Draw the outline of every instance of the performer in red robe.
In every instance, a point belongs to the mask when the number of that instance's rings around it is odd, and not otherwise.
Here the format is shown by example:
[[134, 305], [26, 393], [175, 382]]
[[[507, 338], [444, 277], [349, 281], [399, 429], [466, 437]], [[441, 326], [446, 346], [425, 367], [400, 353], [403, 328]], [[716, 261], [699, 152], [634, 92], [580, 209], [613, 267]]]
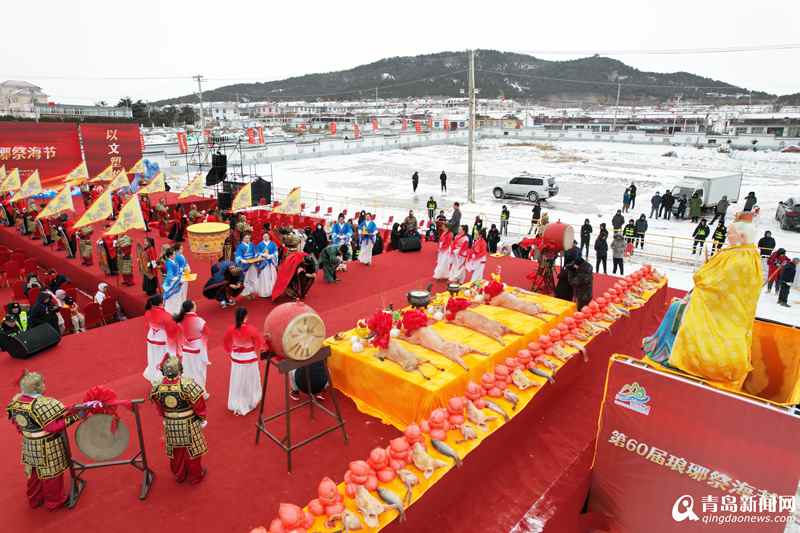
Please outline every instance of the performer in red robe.
[[53, 398], [44, 396], [45, 386], [43, 378], [39, 373], [24, 371], [18, 382], [21, 392], [12, 399], [6, 409], [9, 418], [23, 437], [22, 458], [27, 478], [27, 496], [30, 507], [35, 508], [44, 504], [47, 509], [54, 510], [66, 504], [69, 496], [64, 490], [63, 478], [70, 465], [65, 439], [68, 438], [64, 430], [79, 419], [83, 414], [70, 414], [61, 402]]
[[163, 300], [161, 295], [157, 294], [149, 298], [145, 306], [145, 319], [147, 327], [146, 339], [147, 349], [147, 366], [143, 373], [144, 378], [151, 382], [157, 382], [161, 377], [159, 366], [165, 356], [175, 355], [180, 356], [179, 345], [180, 330], [173, 318], [163, 307]]
[[[101, 255], [99, 259], [102, 270], [108, 275], [117, 275], [118, 271], [117, 262], [117, 252], [115, 244], [115, 237], [113, 236], [104, 235], [101, 239], [102, 245], [101, 254], [105, 253], [105, 258]], [[105, 259], [106, 268], [103, 270], [103, 259]]]
[[316, 268], [316, 264], [312, 257], [303, 252], [295, 252], [289, 254], [279, 265], [275, 284], [273, 287], [271, 298], [273, 302], [285, 293], [291, 298], [303, 299], [305, 295], [313, 284], [315, 280]]
[[159, 383], [154, 384], [150, 397], [164, 421], [164, 436], [167, 454], [170, 459], [170, 468], [176, 480], [180, 483], [187, 481], [193, 485], [202, 481], [207, 471], [202, 465], [202, 457], [208, 450], [203, 430], [206, 425], [206, 405], [203, 397], [204, 389], [188, 377], [183, 377], [181, 362], [175, 357], [168, 357], [161, 365], [162, 378]]
[[483, 279], [484, 272], [487, 260], [488, 260], [488, 247], [485, 238], [485, 230], [482, 229], [476, 236], [471, 249], [467, 265], [467, 270], [471, 271], [471, 276], [470, 281], [474, 282], [474, 281]]
[[196, 304], [191, 300], [185, 300], [182, 305], [181, 312], [174, 318], [181, 331], [182, 345], [181, 351], [182, 355], [183, 375], [192, 379], [204, 389], [206, 388], [207, 374], [207, 368], [209, 364], [208, 351], [208, 327], [206, 321], [196, 314]]
[[449, 275], [449, 282], [462, 284], [466, 279], [467, 261], [471, 253], [469, 240], [466, 234], [466, 226], [461, 226], [458, 233], [453, 240], [451, 247], [452, 259]]
[[259, 358], [264, 345], [264, 339], [261, 331], [246, 323], [247, 315], [247, 309], [239, 306], [235, 312], [235, 325], [229, 327], [224, 336], [223, 342], [225, 352], [231, 360], [231, 368], [228, 398], [228, 409], [238, 415], [245, 415], [257, 406], [261, 398], [261, 386], [259, 368]]

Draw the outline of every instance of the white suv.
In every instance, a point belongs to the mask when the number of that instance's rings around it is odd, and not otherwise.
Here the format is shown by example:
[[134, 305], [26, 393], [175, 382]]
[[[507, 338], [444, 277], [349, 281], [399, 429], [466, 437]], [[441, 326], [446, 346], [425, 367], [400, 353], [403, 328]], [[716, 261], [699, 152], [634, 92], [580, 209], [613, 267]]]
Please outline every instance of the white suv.
[[558, 194], [559, 189], [555, 182], [555, 178], [551, 176], [539, 175], [532, 175], [527, 173], [523, 173], [518, 176], [501, 185], [496, 186], [493, 190], [493, 194], [496, 199], [500, 199], [511, 196], [518, 197], [522, 197], [532, 202], [539, 200], [545, 200]]

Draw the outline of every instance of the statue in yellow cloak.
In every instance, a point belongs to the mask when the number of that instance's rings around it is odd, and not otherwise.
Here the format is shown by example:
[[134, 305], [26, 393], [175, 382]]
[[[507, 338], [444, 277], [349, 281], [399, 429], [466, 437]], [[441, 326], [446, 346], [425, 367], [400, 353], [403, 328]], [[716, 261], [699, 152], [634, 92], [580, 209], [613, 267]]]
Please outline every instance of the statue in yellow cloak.
[[753, 243], [755, 236], [755, 229], [750, 213], [740, 213], [728, 229], [729, 246], [718, 252], [694, 274], [693, 279], [695, 284], [669, 359], [669, 364], [688, 373], [711, 381], [718, 385], [735, 390], [741, 390], [744, 381], [751, 369], [751, 345], [753, 325], [763, 279], [759, 251]]

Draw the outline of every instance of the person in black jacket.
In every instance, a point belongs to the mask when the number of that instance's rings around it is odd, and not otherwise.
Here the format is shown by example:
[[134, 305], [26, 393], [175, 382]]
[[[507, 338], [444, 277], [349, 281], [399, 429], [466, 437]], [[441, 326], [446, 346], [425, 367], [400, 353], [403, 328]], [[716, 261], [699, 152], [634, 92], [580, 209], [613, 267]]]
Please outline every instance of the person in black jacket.
[[447, 184], [446, 186], [447, 180], [447, 176], [444, 170], [443, 170], [440, 175], [441, 192], [447, 193]]
[[692, 250], [693, 256], [696, 252], [698, 245], [701, 245], [701, 252], [706, 239], [710, 233], [710, 229], [705, 218], [703, 218], [695, 229], [692, 235], [694, 239]]
[[314, 254], [316, 259], [318, 260], [321, 253], [328, 244], [328, 238], [326, 233], [322, 224], [317, 224], [315, 229], [312, 234], [314, 245]]
[[38, 296], [36, 301], [31, 308], [30, 317], [30, 327], [32, 328], [41, 324], [50, 323], [56, 331], [59, 331], [58, 310], [58, 306], [49, 292], [43, 290]]
[[635, 234], [636, 232], [635, 245], [636, 247], [643, 248], [645, 239], [645, 234], [648, 229], [648, 223], [645, 214], [641, 214], [639, 219], [636, 220], [635, 225]]
[[419, 179], [418, 173], [419, 172], [415, 171], [412, 176], [412, 185], [413, 191], [415, 194], [418, 187]]
[[588, 259], [589, 255], [591, 236], [593, 229], [588, 218], [584, 220], [584, 224], [581, 226], [580, 233], [580, 252], [583, 257], [583, 249], [586, 248], [586, 253], [585, 257]]
[[782, 268], [780, 276], [780, 282], [778, 304], [784, 307], [792, 307], [788, 302], [788, 297], [791, 285], [794, 281], [796, 274], [797, 265], [800, 264], [800, 258], [796, 257], [790, 262], [785, 264]]
[[637, 188], [633, 181], [629, 187], [630, 203], [630, 209], [634, 209], [635, 207], [636, 196]]
[[712, 255], [721, 249], [725, 242], [727, 234], [727, 230], [722, 220], [720, 220], [718, 226], [714, 231], [712, 237]]
[[624, 216], [622, 214], [621, 210], [618, 210], [612, 219], [612, 226], [615, 234], [621, 232], [622, 227], [625, 222]]
[[743, 211], [747, 212], [752, 210], [757, 203], [757, 199], [754, 192], [750, 191], [745, 198], [744, 206], [743, 207]]
[[672, 209], [674, 205], [675, 199], [672, 194], [668, 189], [662, 197], [661, 206], [661, 211], [663, 212], [663, 216], [666, 220], [670, 220], [672, 215]]
[[765, 231], [764, 236], [758, 241], [757, 245], [759, 249], [762, 258], [768, 258], [772, 253], [775, 248], [776, 244], [775, 240], [772, 236], [771, 231]]
[[678, 201], [678, 207], [676, 213], [676, 217], [681, 220], [685, 219], [686, 211], [688, 203], [688, 199], [687, 199], [686, 195], [681, 195]]
[[659, 217], [659, 209], [661, 205], [662, 198], [658, 190], [651, 199], [651, 210], [649, 218], [653, 218], [654, 213], [657, 220]]
[[568, 264], [565, 262], [565, 269], [567, 272], [567, 280], [572, 289], [575, 299], [577, 309], [581, 309], [585, 306], [592, 300], [593, 288], [593, 271], [590, 264], [578, 255], [577, 259]]
[[607, 272], [607, 262], [608, 244], [607, 240], [608, 236], [608, 232], [605, 227], [604, 222], [600, 227], [598, 235], [595, 241], [594, 248], [596, 255], [596, 262], [595, 271], [599, 273], [601, 264], [605, 275]]
[[493, 254], [497, 252], [497, 248], [499, 243], [501, 239], [499, 231], [495, 224], [491, 224], [487, 237], [488, 252]]

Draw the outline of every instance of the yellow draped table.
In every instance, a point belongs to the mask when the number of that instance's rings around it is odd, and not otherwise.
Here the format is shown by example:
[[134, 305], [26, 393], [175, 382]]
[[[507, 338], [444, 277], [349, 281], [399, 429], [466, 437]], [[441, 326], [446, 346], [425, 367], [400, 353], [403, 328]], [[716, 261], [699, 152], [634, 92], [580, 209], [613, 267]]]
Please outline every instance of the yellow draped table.
[[519, 332], [524, 332], [522, 336], [510, 334], [504, 337], [505, 345], [470, 329], [440, 321], [431, 326], [446, 340], [462, 343], [491, 355], [467, 354], [464, 358], [469, 371], [437, 353], [401, 340], [405, 347], [417, 355], [430, 360], [445, 371], [439, 371], [428, 365], [423, 365], [423, 371], [432, 378], [426, 381], [418, 372], [406, 372], [395, 363], [388, 360], [380, 361], [375, 355], [378, 350], [368, 345], [361, 353], [353, 353], [350, 340], [353, 330], [341, 333], [341, 341], [330, 337], [326, 342], [333, 351], [328, 363], [335, 387], [352, 399], [360, 411], [402, 430], [410, 423], [419, 421], [427, 417], [434, 408], [445, 407], [449, 398], [463, 394], [467, 384], [471, 380], [479, 383], [483, 373], [490, 371], [507, 357], [512, 357], [529, 343], [553, 329], [563, 318], [575, 312], [575, 303], [537, 294], [518, 294], [519, 298], [534, 302], [554, 315], [538, 318], [504, 308], [486, 305], [479, 305], [471, 309]]

